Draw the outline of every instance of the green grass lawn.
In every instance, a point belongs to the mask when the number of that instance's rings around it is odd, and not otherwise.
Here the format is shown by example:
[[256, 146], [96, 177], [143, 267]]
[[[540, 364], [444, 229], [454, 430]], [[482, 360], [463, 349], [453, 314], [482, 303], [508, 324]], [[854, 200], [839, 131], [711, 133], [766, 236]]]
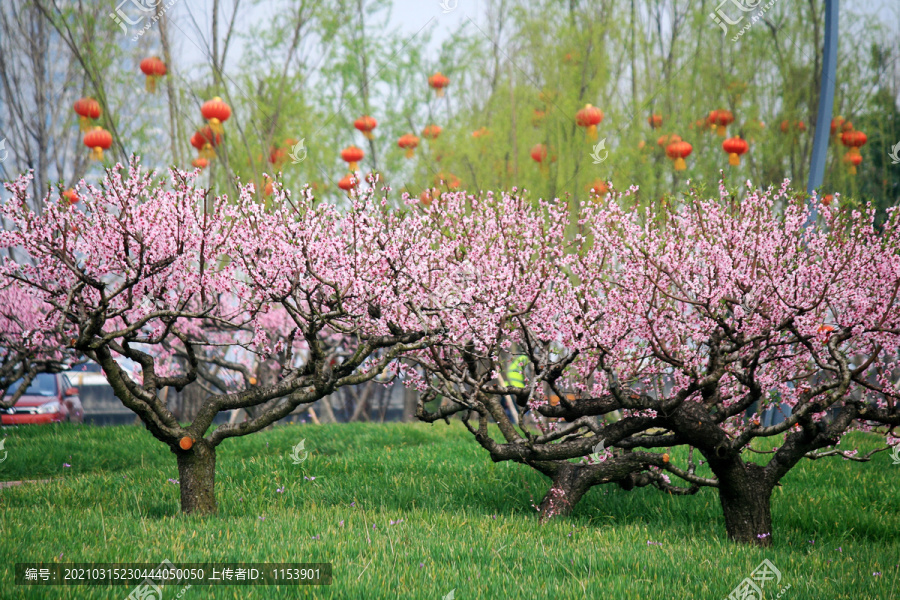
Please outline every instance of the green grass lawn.
[[[59, 427], [5, 428], [7, 459], [0, 464], [0, 481], [52, 478], [51, 482], [0, 489], [0, 598], [127, 598], [131, 587], [26, 587], [13, 584], [15, 562], [332, 562], [333, 585], [318, 587], [192, 587], [181, 598], [261, 598], [440, 599], [455, 589], [455, 600], [574, 598], [631, 599], [723, 599], [767, 557], [782, 572], [781, 586], [767, 585], [767, 599], [789, 585], [780, 597], [785, 600], [899, 600], [900, 530], [900, 469], [884, 452], [865, 465], [842, 460], [807, 461], [789, 475], [774, 496], [774, 548], [746, 548], [727, 542], [715, 491], [707, 489], [692, 497], [668, 497], [651, 488], [627, 492], [612, 486], [593, 488], [571, 516], [540, 526], [534, 508], [548, 487], [548, 480], [521, 465], [493, 464], [460, 425], [292, 425], [225, 442], [218, 451], [216, 488], [220, 513], [212, 519], [180, 516], [178, 486], [166, 480], [178, 478], [174, 456], [141, 427]], [[292, 446], [304, 438], [310, 458], [297, 466], [288, 458]], [[857, 435], [863, 449], [875, 442]]]

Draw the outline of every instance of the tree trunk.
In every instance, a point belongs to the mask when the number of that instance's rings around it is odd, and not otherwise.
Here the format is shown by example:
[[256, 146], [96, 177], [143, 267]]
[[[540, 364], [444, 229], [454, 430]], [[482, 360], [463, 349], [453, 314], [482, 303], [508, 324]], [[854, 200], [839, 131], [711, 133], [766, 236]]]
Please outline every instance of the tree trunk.
[[558, 516], [568, 516], [591, 486], [585, 472], [578, 466], [564, 463], [553, 477], [553, 485], [541, 502], [538, 508], [540, 513], [540, 522], [544, 523], [551, 518]]
[[189, 451], [178, 449], [176, 452], [179, 474], [181, 494], [181, 504], [182, 512], [189, 514], [194, 513], [202, 515], [217, 513], [217, 508], [214, 491], [215, 473], [215, 448], [204, 440], [197, 440]]
[[719, 480], [719, 498], [723, 511], [728, 539], [741, 543], [768, 546], [772, 545], [772, 523], [770, 505], [773, 487], [765, 481], [763, 469], [757, 465], [745, 463], [739, 457], [722, 473], [716, 473]]

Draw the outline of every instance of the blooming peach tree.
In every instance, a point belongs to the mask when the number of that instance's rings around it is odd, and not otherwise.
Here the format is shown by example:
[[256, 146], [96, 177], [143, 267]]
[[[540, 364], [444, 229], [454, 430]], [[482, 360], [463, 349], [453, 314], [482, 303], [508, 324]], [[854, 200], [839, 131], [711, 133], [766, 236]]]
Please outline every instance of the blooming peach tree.
[[[141, 418], [149, 431], [176, 455], [181, 485], [181, 504], [183, 512], [214, 513], [215, 447], [228, 438], [253, 433], [342, 386], [358, 384], [378, 375], [404, 351], [422, 348], [441, 335], [440, 320], [415, 302], [430, 295], [412, 288], [430, 263], [408, 259], [426, 254], [426, 243], [418, 238], [414, 220], [404, 221], [370, 193], [355, 199], [347, 212], [314, 203], [306, 193], [294, 198], [284, 190], [276, 190], [274, 208], [266, 209], [255, 198], [252, 188], [242, 188], [239, 198], [213, 197], [194, 185], [196, 174], [173, 170], [166, 178], [144, 170], [134, 158], [129, 166], [111, 169], [100, 186], [79, 185], [80, 206], [47, 199], [40, 215], [29, 209], [29, 175], [6, 186], [12, 197], [1, 210], [11, 228], [0, 233], [0, 247], [16, 249], [20, 260], [5, 259], [0, 275], [17, 284], [46, 309], [47, 334], [59, 346], [99, 362], [118, 398]], [[179, 423], [159, 395], [164, 387], [180, 388], [198, 379], [198, 373], [214, 361], [237, 374], [234, 385], [207, 396], [192, 423]], [[264, 383], [240, 376], [246, 354], [283, 359], [276, 377]], [[218, 412], [255, 407], [254, 416], [243, 422], [212, 426]], [[141, 366], [135, 380], [117, 362], [116, 357], [126, 357]]]

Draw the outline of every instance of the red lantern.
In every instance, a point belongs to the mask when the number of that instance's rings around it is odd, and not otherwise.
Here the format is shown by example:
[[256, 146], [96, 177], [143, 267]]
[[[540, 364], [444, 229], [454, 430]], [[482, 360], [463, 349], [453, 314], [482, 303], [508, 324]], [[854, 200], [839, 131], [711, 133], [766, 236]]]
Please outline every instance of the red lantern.
[[372, 131], [377, 127], [377, 121], [373, 118], [365, 114], [354, 122], [354, 127], [358, 130], [362, 132], [367, 139], [373, 139]]
[[357, 178], [353, 175], [347, 175], [338, 182], [338, 187], [348, 193], [348, 196], [350, 196], [350, 191], [358, 186], [358, 182]]
[[603, 112], [599, 109], [589, 104], [576, 113], [576, 124], [580, 127], [586, 127], [589, 139], [593, 140], [597, 139], [597, 126], [604, 118]]
[[219, 97], [215, 97], [201, 106], [201, 114], [209, 123], [209, 125], [216, 134], [221, 134], [225, 131], [222, 125], [231, 115], [231, 108]]
[[277, 169], [281, 169], [288, 157], [288, 151], [284, 148], [280, 148], [276, 146], [271, 146], [268, 161]]
[[710, 127], [711, 130], [715, 130], [717, 128], [718, 110], [714, 110], [709, 112], [706, 122]]
[[85, 97], [78, 100], [74, 103], [74, 110], [79, 116], [79, 124], [81, 131], [86, 132], [90, 130], [92, 125], [91, 121], [98, 119], [102, 113], [100, 105], [94, 98]]
[[98, 161], [103, 159], [103, 151], [107, 150], [111, 147], [113, 139], [111, 134], [101, 127], [97, 126], [91, 130], [84, 136], [83, 143], [92, 150], [90, 158]]
[[858, 165], [862, 163], [863, 158], [860, 153], [853, 154], [851, 149], [844, 157], [844, 162], [848, 163], [849, 174], [855, 176], [857, 173], [857, 169]]
[[589, 184], [586, 188], [590, 195], [591, 199], [599, 199], [605, 196], [608, 192], [608, 186], [606, 182], [600, 179], [596, 179], [593, 183]]
[[541, 164], [546, 160], [547, 156], [547, 149], [545, 145], [539, 143], [534, 146], [531, 150], [530, 155], [533, 160]]
[[352, 172], [356, 171], [358, 167], [358, 162], [362, 160], [364, 156], [363, 150], [355, 146], [351, 145], [340, 152], [342, 159], [349, 164], [349, 170]]
[[715, 113], [715, 124], [717, 127], [717, 134], [724, 137], [726, 134], [726, 128], [729, 124], [733, 123], [735, 119], [733, 113], [727, 110], [720, 110], [716, 111], [712, 111]]
[[398, 139], [398, 146], [406, 150], [405, 156], [408, 160], [413, 157], [415, 148], [419, 145], [419, 138], [413, 134], [405, 134]]
[[197, 157], [191, 163], [193, 167], [203, 169], [207, 168], [210, 162], [206, 159], [201, 157]]
[[442, 97], [444, 94], [444, 89], [449, 83], [449, 79], [441, 73], [437, 72], [428, 78], [428, 82], [431, 88], [435, 89], [437, 97]]
[[724, 151], [729, 154], [729, 165], [736, 166], [740, 165], [740, 156], [748, 151], [749, 147], [748, 143], [737, 135], [724, 141], [722, 146]]
[[825, 206], [829, 206], [830, 204], [834, 199], [834, 195], [832, 194], [827, 194], [823, 196], [822, 200], [822, 204]]
[[682, 138], [676, 134], [666, 134], [661, 136], [657, 140], [657, 145], [664, 148], [674, 142], [682, 141]]
[[438, 138], [442, 131], [442, 127], [433, 124], [425, 127], [422, 133], [422, 136], [430, 140], [434, 140]]
[[850, 148], [849, 154], [854, 155], [860, 155], [859, 148], [867, 143], [867, 137], [864, 132], [851, 130], [841, 134], [841, 143], [846, 147]]
[[661, 127], [662, 123], [662, 116], [658, 114], [652, 114], [648, 119], [648, 123], [650, 124], [651, 128], [656, 129]]
[[[783, 120], [780, 126], [782, 133], [787, 133], [792, 125], [789, 120]], [[802, 121], [798, 121], [793, 123], [793, 127], [800, 132], [804, 132], [806, 129], [806, 124]]]
[[837, 131], [843, 124], [844, 120], [842, 116], [838, 116], [831, 120], [830, 129], [830, 135], [834, 135]]
[[666, 149], [666, 153], [668, 157], [674, 160], [674, 166], [675, 170], [686, 170], [686, 163], [684, 159], [692, 153], [692, 146], [688, 142], [682, 141], [676, 141], [668, 145]]
[[140, 64], [140, 69], [146, 76], [146, 81], [145, 88], [147, 92], [155, 93], [158, 78], [166, 75], [167, 71], [165, 63], [157, 57], [153, 56], [142, 60]]
[[433, 195], [431, 190], [425, 190], [420, 194], [419, 199], [421, 204], [426, 207], [430, 207], [433, 201]]
[[75, 204], [79, 202], [79, 197], [73, 188], [63, 191], [62, 195], [70, 205]]
[[216, 156], [214, 148], [220, 144], [222, 140], [221, 134], [215, 133], [210, 126], [205, 126], [194, 133], [190, 141], [191, 145], [200, 151], [200, 157], [210, 160], [214, 159]]

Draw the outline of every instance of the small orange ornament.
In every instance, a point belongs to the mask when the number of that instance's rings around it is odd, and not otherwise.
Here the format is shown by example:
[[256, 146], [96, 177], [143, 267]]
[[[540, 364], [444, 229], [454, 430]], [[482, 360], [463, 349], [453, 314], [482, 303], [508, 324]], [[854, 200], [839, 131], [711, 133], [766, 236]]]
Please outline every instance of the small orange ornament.
[[665, 453], [667, 454], [663, 454], [663, 462], [665, 463], [669, 463], [670, 459], [670, 458], [669, 454]]
[[179, 442], [179, 447], [183, 450], [189, 450], [193, 447], [193, 442], [192, 438], [186, 436], [182, 438]]

